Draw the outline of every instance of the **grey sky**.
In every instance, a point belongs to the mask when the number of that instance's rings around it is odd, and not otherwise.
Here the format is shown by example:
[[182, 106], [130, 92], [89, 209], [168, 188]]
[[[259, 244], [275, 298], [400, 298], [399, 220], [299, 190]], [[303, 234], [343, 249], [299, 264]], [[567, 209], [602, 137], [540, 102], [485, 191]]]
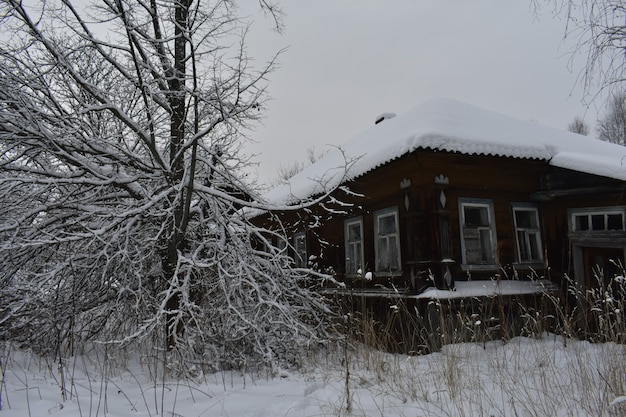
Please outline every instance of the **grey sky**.
[[[286, 32], [281, 36], [268, 30], [269, 22], [258, 15], [250, 38], [249, 53], [259, 61], [267, 60], [271, 53], [283, 47], [290, 47], [280, 58], [280, 67], [270, 78], [269, 92], [272, 97], [264, 122], [251, 136], [257, 143], [248, 150], [258, 154], [260, 180], [274, 178], [280, 165], [289, 166], [292, 160], [305, 160], [307, 148], [324, 149], [328, 144], [338, 145], [373, 124], [376, 116], [383, 112], [404, 112], [423, 100], [434, 97], [447, 97], [508, 114], [515, 117], [565, 129], [575, 116], [584, 116], [586, 122], [593, 127], [597, 116], [594, 109], [587, 111], [581, 102], [583, 90], [575, 85], [578, 72], [583, 63], [581, 57], [569, 68], [569, 54], [573, 45], [564, 42], [565, 23], [562, 18], [552, 16], [546, 8], [538, 18], [530, 11], [530, 1], [508, 0], [342, 0], [288, 1], [281, 2], [286, 13]], [[252, 12], [258, 12], [257, 0], [244, 0]]]

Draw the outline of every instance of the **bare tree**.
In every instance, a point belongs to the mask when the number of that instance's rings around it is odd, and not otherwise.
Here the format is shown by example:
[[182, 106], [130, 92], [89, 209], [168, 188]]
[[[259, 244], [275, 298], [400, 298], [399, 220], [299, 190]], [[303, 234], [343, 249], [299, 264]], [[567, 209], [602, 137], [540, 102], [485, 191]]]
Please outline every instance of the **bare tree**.
[[[322, 337], [324, 304], [301, 284], [304, 274], [291, 268], [285, 251], [276, 244], [281, 235], [250, 223], [244, 208], [268, 209], [256, 201], [254, 187], [242, 181], [241, 171], [249, 162], [240, 155], [244, 130], [259, 117], [265, 98], [265, 78], [275, 65], [273, 61], [255, 71], [245, 52], [245, 27], [236, 15], [232, 1], [101, 0], [86, 8], [69, 0], [34, 2], [30, 6], [20, 0], [0, 0], [0, 17], [5, 34], [0, 43], [0, 241], [0, 337], [18, 338], [38, 350], [60, 355], [91, 339], [125, 344], [143, 342], [214, 367], [233, 366], [251, 361], [267, 364], [298, 354], [297, 345]], [[263, 0], [260, 5], [276, 17], [276, 7]]]
[[576, 133], [583, 135], [588, 135], [589, 133], [589, 128], [581, 117], [577, 116], [576, 116], [572, 122], [568, 125], [567, 130], [571, 132]]
[[[586, 61], [585, 66], [580, 75], [580, 79], [586, 92], [592, 96], [603, 90], [613, 92], [614, 88], [618, 89], [625, 80], [626, 60], [626, 28], [625, 24], [626, 14], [626, 2], [619, 0], [548, 0], [554, 7], [554, 13], [563, 16], [566, 20], [566, 37], [574, 40], [576, 47], [574, 56], [583, 55]], [[531, 5], [537, 10], [541, 8], [541, 0], [531, 0]]]
[[306, 149], [306, 160], [303, 162], [296, 160], [288, 162], [287, 165], [281, 165], [277, 172], [278, 176], [276, 180], [272, 181], [272, 185], [277, 185], [285, 182], [308, 166], [314, 163], [328, 152], [327, 150], [317, 150], [314, 145]]
[[605, 116], [599, 120], [597, 125], [599, 139], [622, 145], [626, 145], [626, 93], [621, 93], [612, 95], [607, 107]]

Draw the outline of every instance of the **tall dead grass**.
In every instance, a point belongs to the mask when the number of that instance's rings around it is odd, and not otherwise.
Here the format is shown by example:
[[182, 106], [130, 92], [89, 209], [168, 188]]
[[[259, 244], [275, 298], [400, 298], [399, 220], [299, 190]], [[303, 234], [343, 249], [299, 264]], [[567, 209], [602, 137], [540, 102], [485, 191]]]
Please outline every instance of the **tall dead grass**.
[[615, 401], [626, 393], [626, 322], [625, 318], [626, 284], [623, 276], [617, 276], [607, 282], [599, 279], [597, 288], [586, 290], [567, 278], [567, 292], [546, 292], [530, 299], [495, 297], [450, 302], [446, 300], [431, 300], [422, 306], [399, 299], [389, 300], [389, 310], [385, 316], [368, 313], [362, 308], [347, 313], [352, 318], [346, 332], [352, 343], [343, 345], [342, 361], [345, 370], [346, 404], [345, 412], [366, 414], [358, 401], [362, 390], [375, 390], [374, 396], [387, 398], [387, 404], [411, 404], [411, 410], [418, 409], [423, 415], [446, 416], [626, 416], [626, 402]]

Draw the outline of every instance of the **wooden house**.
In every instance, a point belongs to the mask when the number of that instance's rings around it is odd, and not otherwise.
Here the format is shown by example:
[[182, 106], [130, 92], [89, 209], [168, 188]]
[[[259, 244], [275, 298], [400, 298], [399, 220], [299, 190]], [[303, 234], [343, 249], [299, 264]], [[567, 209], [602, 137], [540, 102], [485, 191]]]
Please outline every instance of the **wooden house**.
[[323, 272], [331, 273], [350, 288], [389, 290], [418, 296], [431, 287], [452, 291], [461, 289], [463, 283], [484, 280], [524, 280], [545, 278], [558, 285], [566, 274], [587, 287], [597, 285], [594, 276], [612, 276], [620, 272], [626, 249], [626, 148], [581, 135], [524, 121], [455, 101], [440, 99], [426, 102], [401, 115], [384, 114], [367, 130], [342, 144], [265, 196], [268, 202], [286, 209], [319, 198], [319, 202], [305, 209], [284, 211], [280, 219], [286, 225], [295, 263], [301, 267], [313, 266]]

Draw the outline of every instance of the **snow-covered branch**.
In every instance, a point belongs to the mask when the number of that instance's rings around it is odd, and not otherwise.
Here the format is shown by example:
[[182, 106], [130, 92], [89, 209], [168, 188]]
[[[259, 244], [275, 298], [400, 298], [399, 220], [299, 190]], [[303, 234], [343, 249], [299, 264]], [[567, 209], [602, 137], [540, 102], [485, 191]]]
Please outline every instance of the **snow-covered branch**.
[[[275, 210], [257, 199], [258, 191], [243, 179], [241, 171], [249, 162], [240, 155], [244, 131], [260, 117], [268, 75], [276, 61], [255, 70], [245, 53], [245, 37], [233, 48], [233, 36], [246, 33], [245, 25], [235, 14], [230, 2], [102, 0], [89, 7], [70, 0], [47, 0], [42, 7], [15, 0], [0, 0], [6, 27], [14, 34], [0, 39], [0, 237], [0, 337], [14, 338], [40, 351], [56, 355], [75, 352], [87, 339], [107, 343], [133, 344], [145, 341], [174, 355], [215, 367], [234, 366], [244, 360], [266, 365], [295, 358], [298, 344], [306, 345], [329, 336], [322, 325], [326, 304], [302, 283], [308, 274], [293, 268], [286, 251], [275, 245], [282, 233], [252, 225], [244, 209]], [[278, 19], [278, 8], [263, 0], [262, 7]], [[324, 198], [333, 190], [320, 179]]]

